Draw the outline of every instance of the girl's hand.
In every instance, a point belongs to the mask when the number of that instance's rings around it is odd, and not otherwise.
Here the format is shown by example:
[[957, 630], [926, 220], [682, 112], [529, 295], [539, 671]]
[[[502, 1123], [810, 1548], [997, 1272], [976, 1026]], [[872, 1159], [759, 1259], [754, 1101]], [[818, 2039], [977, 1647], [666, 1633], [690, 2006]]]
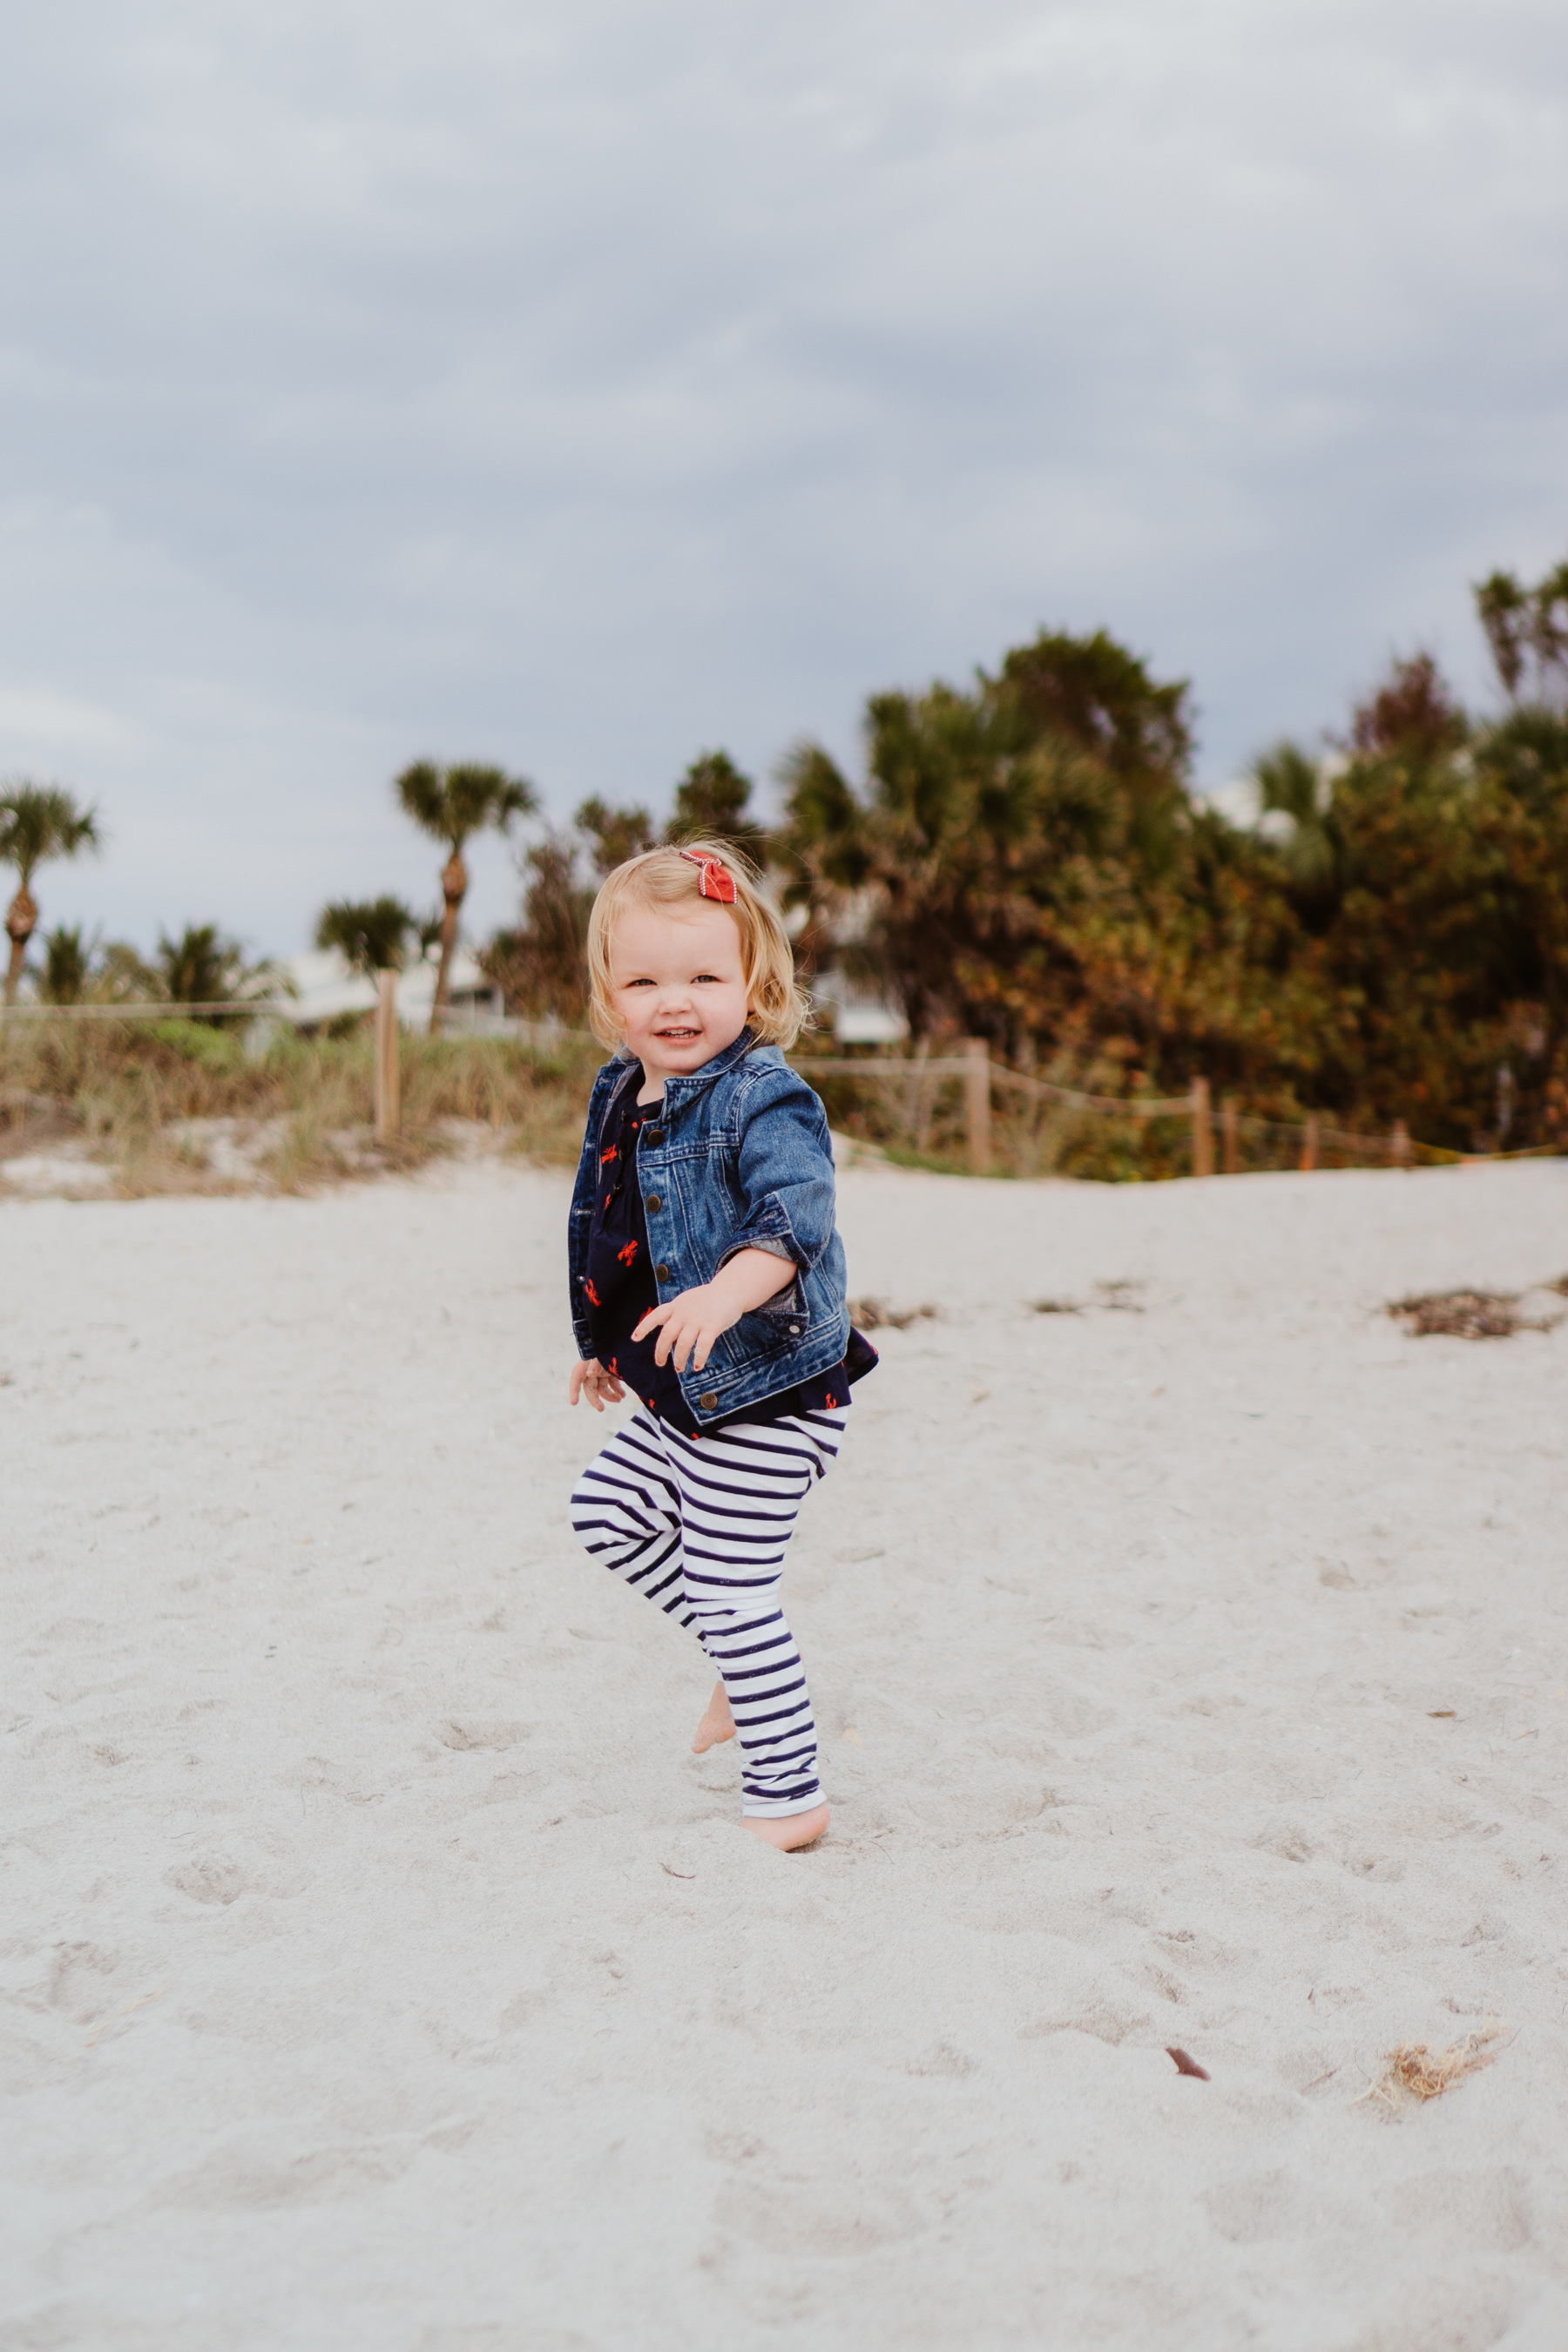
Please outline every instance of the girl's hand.
[[685, 1370], [689, 1361], [697, 1372], [705, 1369], [714, 1341], [745, 1313], [758, 1307], [795, 1278], [794, 1262], [758, 1249], [745, 1249], [729, 1261], [710, 1283], [691, 1288], [647, 1313], [632, 1334], [639, 1341], [658, 1328], [660, 1336], [654, 1354], [660, 1367], [673, 1360], [678, 1374]]
[[569, 1385], [569, 1402], [574, 1407], [582, 1395], [585, 1396], [595, 1411], [602, 1413], [605, 1402], [619, 1402], [625, 1395], [624, 1384], [615, 1373], [602, 1366], [596, 1360], [578, 1360], [572, 1369]]
[[689, 1360], [697, 1371], [704, 1369], [715, 1339], [738, 1320], [744, 1307], [715, 1296], [712, 1284], [692, 1288], [650, 1312], [635, 1329], [634, 1339], [642, 1339], [659, 1328], [659, 1338], [654, 1355], [660, 1367], [673, 1360], [676, 1372], [684, 1370]]

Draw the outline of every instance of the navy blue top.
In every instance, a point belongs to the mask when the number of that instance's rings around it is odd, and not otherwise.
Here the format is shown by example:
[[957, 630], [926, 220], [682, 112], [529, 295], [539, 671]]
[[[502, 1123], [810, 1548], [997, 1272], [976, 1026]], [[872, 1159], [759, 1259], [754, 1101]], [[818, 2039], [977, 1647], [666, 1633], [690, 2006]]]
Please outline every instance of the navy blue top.
[[585, 1290], [595, 1353], [600, 1364], [622, 1381], [654, 1415], [689, 1437], [707, 1433], [733, 1421], [765, 1422], [815, 1411], [845, 1409], [850, 1402], [850, 1381], [872, 1368], [879, 1359], [860, 1334], [851, 1331], [847, 1358], [827, 1373], [779, 1391], [731, 1415], [700, 1423], [686, 1402], [672, 1360], [659, 1366], [655, 1358], [661, 1328], [638, 1340], [632, 1336], [640, 1320], [659, 1304], [639, 1182], [626, 1181], [636, 1169], [638, 1132], [661, 1118], [662, 1100], [639, 1105], [637, 1085], [627, 1085], [613, 1141], [601, 1150], [589, 1242]]

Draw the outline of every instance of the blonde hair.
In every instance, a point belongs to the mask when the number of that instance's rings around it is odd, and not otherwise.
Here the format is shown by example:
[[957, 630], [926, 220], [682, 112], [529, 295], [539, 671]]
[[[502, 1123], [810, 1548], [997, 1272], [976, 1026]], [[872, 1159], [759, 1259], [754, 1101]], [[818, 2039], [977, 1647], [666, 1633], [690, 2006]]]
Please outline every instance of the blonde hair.
[[724, 908], [733, 919], [739, 936], [747, 994], [747, 1025], [756, 1042], [790, 1047], [810, 1017], [809, 1006], [795, 977], [792, 948], [775, 907], [763, 890], [755, 866], [731, 845], [699, 839], [645, 852], [614, 869], [603, 883], [591, 910], [587, 939], [591, 1027], [601, 1042], [614, 1050], [624, 1045], [624, 1030], [613, 1009], [612, 940], [616, 922], [628, 908], [670, 909], [691, 904], [722, 904], [701, 892], [702, 865], [681, 854], [687, 849], [721, 867], [734, 884], [734, 902]]

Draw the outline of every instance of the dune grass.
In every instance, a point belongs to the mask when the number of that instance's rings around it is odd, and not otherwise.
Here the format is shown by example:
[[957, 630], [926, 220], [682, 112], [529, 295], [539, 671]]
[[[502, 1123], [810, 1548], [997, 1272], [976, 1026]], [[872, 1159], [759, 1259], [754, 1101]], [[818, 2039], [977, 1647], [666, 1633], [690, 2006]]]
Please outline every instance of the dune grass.
[[575, 1161], [597, 1050], [568, 1041], [548, 1053], [506, 1038], [403, 1038], [401, 1051], [402, 1120], [396, 1139], [385, 1148], [374, 1142], [374, 1060], [368, 1029], [304, 1039], [287, 1029], [211, 1025], [174, 1016], [153, 1024], [0, 1023], [0, 1162], [45, 1150], [84, 1157], [113, 1170], [114, 1188], [123, 1194], [265, 1188], [292, 1192], [377, 1171], [413, 1168], [467, 1141], [561, 1165]]
[[[385, 1148], [374, 1142], [374, 1062], [370, 1025], [360, 1020], [307, 1039], [278, 1021], [207, 1023], [173, 1013], [153, 1023], [0, 1021], [0, 1163], [42, 1151], [90, 1160], [108, 1169], [121, 1194], [265, 1188], [289, 1192], [418, 1165], [439, 1154], [479, 1148], [517, 1154], [542, 1164], [574, 1165], [580, 1147], [583, 1113], [603, 1051], [589, 1038], [565, 1032], [551, 1045], [500, 1036], [404, 1037], [401, 1044], [402, 1126]], [[1110, 1116], [1039, 1102], [999, 1087], [993, 1103], [991, 1173], [1005, 1178], [1062, 1176], [1104, 1181], [1158, 1181], [1189, 1172], [1191, 1129], [1183, 1116]], [[809, 1040], [795, 1064], [823, 1097], [832, 1127], [899, 1165], [959, 1174], [967, 1167], [962, 1082], [901, 1066], [896, 1077], [816, 1070]], [[1281, 1139], [1247, 1138], [1244, 1166], [1291, 1166], [1296, 1149], [1281, 1128]], [[1346, 1164], [1325, 1148], [1320, 1165]], [[1102, 1072], [1072, 1075], [1100, 1084]]]

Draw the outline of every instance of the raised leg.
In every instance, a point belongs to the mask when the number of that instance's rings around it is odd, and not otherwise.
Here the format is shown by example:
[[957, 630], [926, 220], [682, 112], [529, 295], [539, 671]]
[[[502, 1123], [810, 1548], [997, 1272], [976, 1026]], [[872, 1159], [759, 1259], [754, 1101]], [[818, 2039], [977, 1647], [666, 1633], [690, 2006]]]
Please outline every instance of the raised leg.
[[[698, 1634], [721, 1677], [742, 1756], [742, 1811], [748, 1824], [766, 1822], [792, 1831], [787, 1839], [770, 1835], [769, 1843], [806, 1843], [827, 1825], [816, 1770], [816, 1733], [803, 1663], [782, 1605], [781, 1579], [784, 1553], [803, 1499], [835, 1455], [844, 1416], [823, 1414], [767, 1424], [742, 1423], [697, 1441], [661, 1432], [679, 1494], [684, 1561], [681, 1582]], [[808, 1830], [803, 1816], [823, 1813], [821, 1825]]]
[[668, 1464], [659, 1432], [647, 1414], [640, 1410], [606, 1444], [584, 1471], [570, 1502], [573, 1527], [587, 1551], [634, 1589], [683, 1623], [695, 1628], [695, 1614], [684, 1593], [680, 1496]]

